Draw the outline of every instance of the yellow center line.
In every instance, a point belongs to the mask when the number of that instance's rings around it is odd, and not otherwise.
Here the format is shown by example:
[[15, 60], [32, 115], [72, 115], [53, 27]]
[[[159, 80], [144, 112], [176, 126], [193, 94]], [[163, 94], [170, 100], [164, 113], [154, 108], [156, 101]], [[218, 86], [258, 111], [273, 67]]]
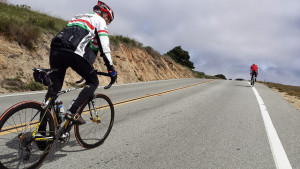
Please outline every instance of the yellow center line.
[[[29, 122], [25, 123], [12, 126], [6, 127], [1, 129], [0, 136], [6, 135], [12, 133], [17, 132], [22, 130], [27, 126]], [[29, 128], [33, 128], [38, 123], [37, 119], [36, 121], [34, 121], [27, 127]]]
[[[165, 94], [181, 90], [196, 86], [206, 83], [214, 81], [215, 80], [210, 80], [202, 82], [201, 82], [190, 85], [169, 90], [153, 94], [147, 94], [144, 96], [139, 97], [127, 100], [114, 103], [113, 102], [114, 107], [129, 103], [142, 100], [145, 99], [157, 96], [161, 96], [164, 94]], [[16, 132], [19, 130], [23, 130], [26, 126], [29, 123], [23, 123], [25, 124], [20, 124], [3, 128], [1, 129], [0, 136], [6, 135], [11, 133]], [[109, 108], [109, 105], [104, 105], [96, 108], [96, 109], [101, 110]], [[31, 128], [39, 122], [37, 121], [35, 121], [31, 124], [30, 124], [28, 128]], [[88, 109], [84, 109], [86, 110], [83, 110], [82, 114], [86, 114], [89, 113]]]
[[129, 103], [145, 99], [157, 96], [163, 96], [161, 95], [169, 93], [184, 89], [196, 86], [202, 84], [214, 81], [215, 80], [209, 80], [207, 81], [201, 82], [194, 84], [178, 88], [165, 91], [153, 94], [147, 94], [144, 96], [139, 97], [123, 101], [118, 102], [113, 104], [115, 107], [118, 106]]

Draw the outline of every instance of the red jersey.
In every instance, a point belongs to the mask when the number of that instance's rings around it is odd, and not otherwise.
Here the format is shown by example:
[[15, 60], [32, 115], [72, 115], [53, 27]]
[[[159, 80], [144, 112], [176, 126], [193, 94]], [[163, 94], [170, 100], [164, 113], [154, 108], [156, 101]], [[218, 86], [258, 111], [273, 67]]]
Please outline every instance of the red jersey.
[[258, 66], [254, 64], [251, 66], [251, 70], [254, 71], [258, 71]]

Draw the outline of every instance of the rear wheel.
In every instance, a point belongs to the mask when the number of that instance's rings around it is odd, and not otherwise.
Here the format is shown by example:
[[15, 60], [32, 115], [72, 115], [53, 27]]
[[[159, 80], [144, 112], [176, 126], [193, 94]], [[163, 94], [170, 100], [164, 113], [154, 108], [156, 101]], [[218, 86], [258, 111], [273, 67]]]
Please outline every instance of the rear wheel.
[[255, 80], [255, 75], [252, 75], [251, 82], [251, 86], [254, 86]]
[[[46, 158], [52, 146], [53, 141], [35, 141], [32, 135], [37, 126], [39, 122], [42, 109], [41, 107], [41, 103], [30, 101], [19, 103], [6, 110], [0, 118], [0, 168], [38, 168]], [[44, 119], [46, 119], [43, 124], [43, 131], [40, 131], [41, 127], [36, 135], [54, 137], [54, 130], [55, 130], [53, 117], [50, 112], [47, 112]]]
[[79, 126], [75, 125], [75, 135], [78, 142], [82, 147], [89, 149], [97, 147], [104, 143], [105, 140], [108, 136], [112, 128], [114, 120], [114, 108], [112, 103], [110, 99], [106, 95], [100, 94], [95, 94], [94, 99], [90, 99], [83, 104], [83, 106], [81, 106], [79, 110], [82, 117], [86, 122], [86, 124], [82, 125]]

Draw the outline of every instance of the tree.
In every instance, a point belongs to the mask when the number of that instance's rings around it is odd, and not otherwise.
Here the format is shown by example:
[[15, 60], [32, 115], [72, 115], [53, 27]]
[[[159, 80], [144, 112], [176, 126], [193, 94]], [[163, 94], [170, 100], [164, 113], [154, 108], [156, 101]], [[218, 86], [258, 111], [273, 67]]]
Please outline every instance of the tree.
[[227, 79], [223, 74], [217, 74], [219, 75], [215, 75], [215, 77], [222, 79], [228, 80]]
[[178, 46], [174, 48], [168, 52], [167, 51], [167, 55], [169, 55], [175, 62], [187, 67], [193, 69], [195, 68], [193, 64], [194, 63], [189, 60], [190, 58], [189, 53], [181, 48], [181, 46]]

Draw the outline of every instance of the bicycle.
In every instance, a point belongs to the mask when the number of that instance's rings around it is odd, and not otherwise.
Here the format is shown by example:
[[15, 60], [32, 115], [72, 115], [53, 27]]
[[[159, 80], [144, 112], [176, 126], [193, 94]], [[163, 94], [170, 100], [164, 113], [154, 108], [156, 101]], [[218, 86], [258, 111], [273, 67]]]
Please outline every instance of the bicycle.
[[256, 72], [252, 72], [251, 75], [251, 86], [253, 87], [256, 81]]
[[[70, 138], [70, 131], [74, 125], [75, 136], [78, 143], [83, 147], [87, 149], [95, 148], [104, 143], [112, 128], [114, 120], [114, 107], [109, 97], [103, 94], [97, 93], [91, 98], [88, 98], [80, 107], [76, 113], [80, 115], [86, 120], [86, 124], [82, 125], [78, 125], [72, 124], [72, 121], [63, 118], [62, 112], [60, 110], [60, 101], [56, 101], [59, 96], [84, 87], [86, 85], [82, 84], [73, 88], [61, 91], [51, 97], [43, 103], [32, 101], [26, 101], [18, 103], [6, 110], [0, 118], [0, 168], [39, 168], [49, 153], [54, 142], [57, 141], [58, 146], [62, 147], [66, 145]], [[38, 71], [49, 78], [49, 74], [55, 70], [47, 69], [39, 69], [33, 68], [34, 71]], [[107, 73], [97, 72], [98, 75], [110, 76]], [[112, 84], [111, 81], [109, 85], [104, 87], [106, 89], [110, 88]]]

